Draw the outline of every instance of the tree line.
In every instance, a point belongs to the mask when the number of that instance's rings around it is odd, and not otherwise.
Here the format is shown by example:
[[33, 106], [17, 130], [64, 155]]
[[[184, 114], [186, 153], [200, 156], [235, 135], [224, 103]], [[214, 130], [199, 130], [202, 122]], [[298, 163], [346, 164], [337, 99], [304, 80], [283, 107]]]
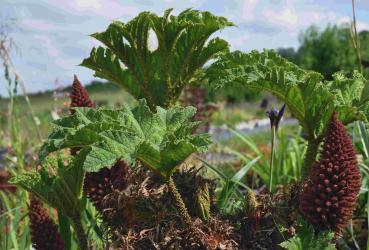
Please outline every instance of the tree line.
[[[320, 72], [326, 79], [330, 79], [333, 73], [340, 71], [348, 73], [358, 68], [356, 56], [351, 34], [350, 33], [350, 28], [346, 25], [329, 25], [324, 29], [320, 29], [315, 25], [313, 25], [299, 35], [299, 41], [300, 45], [297, 49], [293, 48], [280, 48], [277, 50], [279, 54], [303, 68]], [[359, 33], [359, 37], [361, 49], [363, 72], [367, 78], [369, 75], [369, 31], [366, 30]]]

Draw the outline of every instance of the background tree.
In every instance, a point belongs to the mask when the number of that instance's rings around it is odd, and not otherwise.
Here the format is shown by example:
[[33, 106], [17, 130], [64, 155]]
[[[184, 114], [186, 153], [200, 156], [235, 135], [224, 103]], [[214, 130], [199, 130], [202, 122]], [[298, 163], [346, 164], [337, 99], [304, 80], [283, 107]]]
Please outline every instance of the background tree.
[[[277, 50], [280, 55], [289, 60], [295, 63], [303, 68], [316, 71], [322, 74], [326, 79], [331, 80], [334, 73], [338, 71], [343, 71], [346, 73], [352, 72], [353, 70], [357, 69], [357, 65], [355, 53], [352, 43], [352, 39], [350, 33], [350, 28], [346, 25], [336, 26], [338, 25], [329, 25], [324, 30], [320, 30], [316, 25], [311, 26], [299, 36], [300, 47], [296, 50], [293, 48], [281, 48]], [[359, 33], [361, 46], [361, 50], [364, 69], [364, 75], [369, 76], [369, 31], [363, 31]]]
[[286, 48], [278, 48], [277, 50], [278, 54], [292, 62], [297, 63], [297, 52], [293, 47], [290, 47]]
[[331, 78], [332, 74], [341, 70], [348, 71], [352, 71], [352, 70], [356, 64], [355, 53], [351, 41], [350, 31], [348, 27], [341, 27], [333, 25], [335, 26], [328, 26], [324, 31], [319, 31], [318, 26], [312, 26], [302, 33], [299, 38], [301, 45], [297, 53], [297, 63], [304, 68], [313, 70], [322, 73], [325, 78]]

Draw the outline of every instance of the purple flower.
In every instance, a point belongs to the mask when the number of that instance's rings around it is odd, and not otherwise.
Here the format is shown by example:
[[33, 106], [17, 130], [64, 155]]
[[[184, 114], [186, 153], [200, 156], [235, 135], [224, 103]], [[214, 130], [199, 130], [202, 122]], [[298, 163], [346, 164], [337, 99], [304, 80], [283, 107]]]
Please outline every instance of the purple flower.
[[271, 127], [275, 127], [277, 130], [280, 121], [284, 113], [286, 106], [286, 104], [284, 104], [281, 109], [281, 110], [276, 109], [278, 108], [274, 108], [266, 112], [270, 120]]

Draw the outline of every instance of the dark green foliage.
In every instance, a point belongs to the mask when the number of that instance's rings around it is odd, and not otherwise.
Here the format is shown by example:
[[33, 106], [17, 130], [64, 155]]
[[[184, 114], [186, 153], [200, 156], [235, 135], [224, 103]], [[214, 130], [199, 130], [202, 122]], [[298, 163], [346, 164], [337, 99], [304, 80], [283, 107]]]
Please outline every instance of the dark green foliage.
[[[197, 72], [207, 62], [211, 59], [215, 59], [222, 53], [228, 51], [228, 43], [222, 39], [216, 38], [209, 39], [215, 32], [233, 24], [222, 17], [215, 16], [208, 12], [204, 12], [188, 9], [182, 12], [177, 16], [171, 15], [172, 9], [167, 9], [162, 17], [149, 12], [143, 12], [126, 24], [115, 20], [106, 31], [92, 34], [93, 37], [103, 43], [106, 47], [93, 48], [89, 57], [80, 64], [94, 70], [97, 77], [106, 79], [125, 88], [131, 94], [138, 99], [145, 97], [152, 111], [157, 106], [167, 107], [175, 103], [185, 86], [190, 82]], [[149, 36], [152, 31], [157, 36], [158, 48], [153, 50], [149, 48]]]
[[208, 99], [210, 99], [215, 102], [224, 101], [228, 103], [234, 103], [238, 102], [242, 103], [246, 101], [247, 102], [254, 102], [261, 98], [260, 91], [256, 90], [246, 89], [241, 86], [225, 86], [224, 88], [220, 89], [212, 89], [210, 85], [210, 87], [208, 91]]
[[277, 50], [278, 54], [284, 58], [285, 58], [291, 62], [296, 63], [297, 63], [297, 53], [294, 48], [290, 47], [291, 48], [278, 48]]
[[300, 40], [301, 46], [298, 51], [297, 58], [298, 64], [304, 68], [323, 73], [324, 77], [330, 79], [335, 72], [342, 70], [350, 72], [356, 68], [356, 59], [354, 49], [351, 40], [350, 31], [348, 27], [328, 26], [325, 30], [321, 31], [315, 26], [312, 26], [300, 35]]
[[[327, 79], [332, 79], [333, 74], [338, 71], [342, 71], [349, 73], [358, 68], [355, 52], [352, 42], [352, 38], [350, 34], [350, 28], [346, 25], [339, 26], [333, 25], [327, 26], [324, 30], [320, 30], [317, 26], [313, 25], [300, 34], [299, 40], [300, 44], [299, 48], [295, 50], [292, 48], [282, 48], [278, 49], [278, 53], [285, 58], [295, 63], [303, 68], [316, 71], [322, 74]], [[362, 63], [364, 67], [364, 74], [367, 78], [369, 75], [369, 31], [361, 31], [359, 35], [362, 57]]]

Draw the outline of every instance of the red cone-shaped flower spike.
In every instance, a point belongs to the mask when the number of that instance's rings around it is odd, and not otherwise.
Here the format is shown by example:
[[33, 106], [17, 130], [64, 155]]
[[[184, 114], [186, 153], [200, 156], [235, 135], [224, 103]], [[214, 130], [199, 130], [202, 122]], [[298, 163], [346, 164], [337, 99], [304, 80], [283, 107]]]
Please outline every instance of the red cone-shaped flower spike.
[[93, 172], [87, 173], [84, 182], [84, 191], [87, 196], [95, 206], [98, 211], [102, 213], [102, 205], [104, 197], [109, 194], [115, 190], [124, 190], [127, 186], [129, 182], [129, 169], [124, 161], [118, 160], [114, 166], [110, 169], [106, 167], [95, 173]]
[[38, 199], [31, 195], [31, 200], [29, 210], [30, 225], [31, 237], [32, 246], [37, 250], [51, 250], [49, 249], [58, 250], [64, 250], [64, 243], [60, 235], [54, 222], [49, 218], [47, 211], [43, 207], [41, 203]]
[[[72, 92], [70, 96], [71, 100], [71, 107], [93, 107], [93, 103], [89, 96], [89, 95], [87, 91], [81, 84], [76, 75], [74, 75], [74, 80], [72, 86]], [[71, 148], [71, 155], [76, 155], [80, 148]], [[75, 111], [73, 109], [70, 110], [70, 111], [72, 115]]]
[[351, 218], [356, 207], [357, 198], [360, 188], [360, 172], [357, 165], [356, 154], [351, 140], [344, 126], [334, 113], [329, 124], [326, 134], [319, 162], [315, 162], [312, 167], [311, 173], [309, 178], [303, 185], [300, 196], [300, 209], [306, 218], [316, 229], [320, 230], [331, 229], [338, 233], [345, 227]]
[[[76, 75], [74, 75], [74, 80], [72, 86], [72, 92], [70, 96], [71, 100], [71, 107], [92, 107], [93, 105], [93, 103], [89, 96], [88, 92], [87, 91], [81, 84]], [[71, 113], [73, 114], [74, 112], [75, 111], [71, 109]]]

